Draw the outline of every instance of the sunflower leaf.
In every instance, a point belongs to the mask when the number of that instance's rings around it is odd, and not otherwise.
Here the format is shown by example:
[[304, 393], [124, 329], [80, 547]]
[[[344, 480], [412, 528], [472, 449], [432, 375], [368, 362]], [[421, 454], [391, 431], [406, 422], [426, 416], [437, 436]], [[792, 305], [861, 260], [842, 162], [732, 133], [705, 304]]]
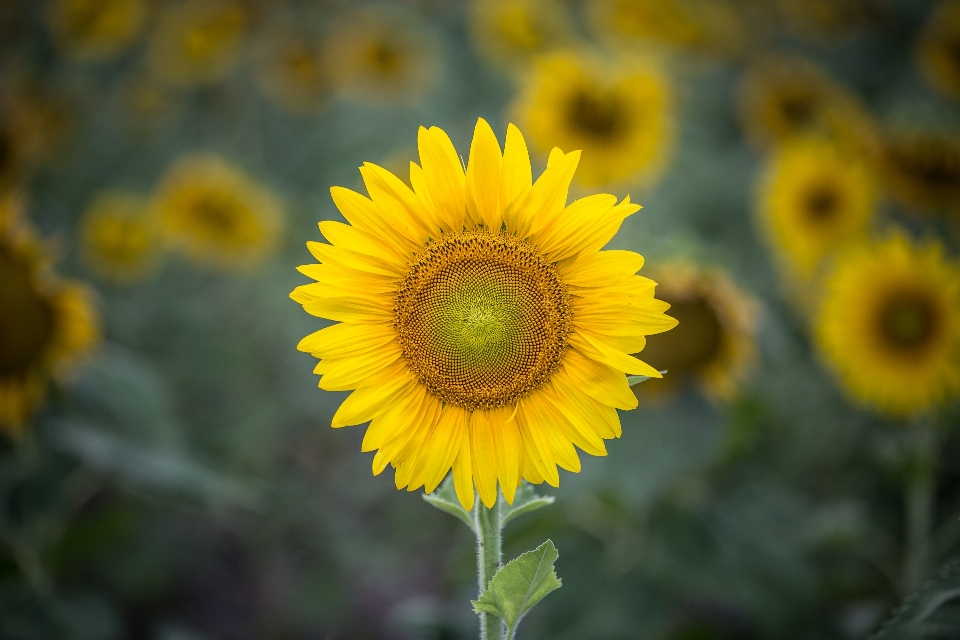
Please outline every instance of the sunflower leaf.
[[953, 560], [944, 566], [913, 594], [906, 599], [903, 604], [871, 640], [898, 640], [902, 639], [921, 640], [951, 637], [960, 624], [960, 560]]
[[[633, 376], [627, 376], [628, 385], [632, 387], [646, 381], [651, 379], [653, 376], [646, 376], [637, 375]], [[667, 373], [667, 370], [661, 370], [660, 372], [662, 376]]]
[[525, 614], [549, 593], [561, 587], [562, 583], [555, 573], [554, 563], [558, 557], [558, 553], [552, 541], [548, 540], [536, 549], [525, 553], [501, 568], [494, 576], [478, 600], [472, 602], [475, 612], [497, 615], [503, 620], [507, 628], [506, 640], [511, 640], [515, 637], [517, 626]]
[[541, 496], [536, 493], [532, 485], [524, 480], [517, 489], [512, 505], [504, 503], [501, 507], [501, 526], [505, 527], [507, 523], [522, 515], [529, 513], [554, 503], [554, 498], [550, 496]]
[[476, 534], [476, 529], [473, 520], [472, 514], [464, 509], [461, 505], [457, 496], [452, 475], [444, 480], [440, 487], [430, 494], [422, 494], [422, 498], [427, 502], [439, 510], [444, 511], [456, 517], [466, 524]]

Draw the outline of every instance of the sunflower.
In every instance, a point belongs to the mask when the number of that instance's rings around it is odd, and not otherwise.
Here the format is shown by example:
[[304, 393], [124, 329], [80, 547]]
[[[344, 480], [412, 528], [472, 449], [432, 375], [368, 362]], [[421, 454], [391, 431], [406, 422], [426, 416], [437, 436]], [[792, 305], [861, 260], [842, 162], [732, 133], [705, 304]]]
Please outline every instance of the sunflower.
[[254, 73], [253, 77], [260, 91], [270, 100], [282, 108], [295, 113], [308, 112], [316, 108], [328, 94], [329, 86], [320, 44], [298, 34], [282, 30], [272, 30], [260, 35], [253, 44], [250, 55]]
[[569, 148], [581, 149], [584, 153], [577, 181], [584, 186], [592, 186], [624, 183], [650, 185], [659, 178], [669, 159], [675, 141], [671, 87], [664, 75], [652, 65], [635, 61], [605, 64], [600, 59], [568, 53], [557, 53], [539, 60], [528, 84], [512, 106], [517, 118], [529, 131], [533, 148], [546, 154], [554, 142]]
[[781, 146], [769, 161], [758, 192], [757, 210], [760, 226], [788, 276], [808, 283], [826, 256], [844, 244], [863, 235], [868, 228], [874, 213], [877, 196], [875, 179], [864, 161], [839, 149], [830, 142], [809, 138], [795, 140]]
[[474, 486], [488, 508], [497, 498], [497, 482], [510, 503], [521, 480], [559, 485], [558, 467], [576, 472], [581, 466], [574, 445], [593, 455], [605, 455], [604, 440], [621, 435], [617, 411], [638, 405], [623, 373], [659, 376], [659, 372], [629, 354], [642, 350], [646, 335], [668, 330], [677, 322], [663, 313], [669, 306], [654, 298], [655, 283], [636, 274], [644, 259], [631, 251], [601, 251], [625, 218], [640, 208], [626, 198], [618, 204], [614, 195], [592, 195], [564, 206], [581, 153], [552, 150], [546, 171], [533, 184], [526, 144], [518, 129], [510, 124], [503, 153], [488, 123], [478, 120], [465, 173], [451, 140], [438, 127], [418, 131], [421, 166], [410, 163], [412, 190], [383, 168], [367, 163], [360, 170], [371, 198], [336, 186], [330, 192], [349, 225], [325, 220], [319, 227], [331, 244], [307, 243], [319, 263], [302, 266], [300, 271], [318, 282], [297, 287], [291, 295], [310, 314], [337, 322], [303, 339], [298, 348], [321, 359], [316, 368], [323, 390], [354, 390], [332, 418], [333, 428], [370, 422], [361, 449], [374, 452], [373, 472], [378, 475], [389, 464], [395, 467], [397, 488], [434, 490], [451, 467], [458, 497], [468, 510], [474, 503]]
[[439, 75], [440, 59], [436, 38], [426, 27], [413, 20], [406, 12], [359, 10], [344, 16], [335, 24], [326, 40], [324, 56], [328, 62], [331, 81], [343, 94], [358, 100], [375, 104], [418, 101], [432, 90]]
[[874, 22], [882, 16], [878, 7], [870, 0], [778, 0], [774, 3], [789, 29], [802, 38], [816, 42], [828, 43], [842, 40]]
[[641, 393], [656, 396], [673, 391], [678, 385], [694, 382], [709, 399], [722, 402], [733, 398], [757, 360], [756, 336], [759, 305], [753, 297], [735, 284], [731, 277], [722, 270], [684, 262], [671, 264], [662, 264], [653, 275], [657, 282], [657, 296], [670, 305], [670, 314], [680, 322], [677, 328], [669, 332], [649, 337], [643, 353], [645, 359], [652, 367], [669, 372], [667, 378], [650, 381], [638, 388]]
[[120, 54], [131, 45], [141, 32], [148, 13], [145, 0], [56, 0], [49, 5], [48, 21], [59, 45], [77, 58], [89, 60], [105, 60]]
[[160, 241], [156, 220], [147, 199], [137, 194], [123, 191], [106, 191], [97, 195], [87, 208], [81, 220], [80, 243], [82, 256], [87, 264], [102, 277], [120, 283], [130, 283], [141, 279], [150, 273], [158, 262]]
[[274, 247], [281, 225], [281, 209], [274, 195], [245, 172], [214, 156], [204, 155], [187, 155], [169, 168], [157, 189], [156, 206], [162, 228], [172, 244], [180, 248], [197, 261], [226, 268], [243, 268], [255, 265]]
[[599, 0], [588, 4], [590, 23], [593, 30], [601, 39], [632, 47], [658, 44], [719, 53], [730, 53], [741, 49], [747, 37], [745, 27], [739, 13], [731, 4], [714, 0]]
[[884, 179], [884, 184], [894, 196], [904, 207], [932, 212], [949, 211], [960, 211], [960, 136], [933, 132], [920, 132], [912, 134], [895, 133], [886, 137], [881, 148], [880, 170]]
[[155, 75], [169, 83], [183, 86], [214, 83], [222, 79], [234, 69], [238, 61], [247, 20], [242, 9], [230, 0], [188, 0], [184, 2], [165, 6], [150, 41], [149, 60]]
[[43, 401], [50, 381], [62, 378], [76, 362], [88, 353], [98, 340], [98, 321], [89, 291], [79, 283], [57, 279], [50, 271], [43, 247], [37, 240], [33, 231], [21, 217], [19, 203], [14, 196], [8, 195], [0, 202], [0, 429], [11, 435], [19, 434], [33, 413]]
[[920, 68], [932, 87], [949, 97], [960, 101], [960, 0], [948, 0], [941, 3], [932, 11], [918, 44], [917, 57]]
[[816, 339], [825, 361], [837, 376], [846, 392], [861, 403], [893, 416], [907, 417], [927, 411], [960, 395], [960, 265], [946, 260], [939, 244], [917, 245], [900, 232], [884, 240], [860, 245], [841, 253], [825, 282], [825, 292], [816, 327]]
[[814, 135], [826, 137], [857, 152], [870, 151], [874, 142], [873, 126], [865, 109], [848, 89], [831, 78], [813, 62], [802, 58], [780, 55], [769, 55], [758, 60], [745, 73], [739, 89], [739, 108], [741, 120], [749, 141], [759, 148], [767, 148], [797, 136]]
[[509, 71], [513, 71], [524, 66], [534, 57], [570, 43], [573, 38], [572, 31], [566, 9], [558, 0], [474, 0], [471, 15], [471, 34], [479, 50], [487, 59]]

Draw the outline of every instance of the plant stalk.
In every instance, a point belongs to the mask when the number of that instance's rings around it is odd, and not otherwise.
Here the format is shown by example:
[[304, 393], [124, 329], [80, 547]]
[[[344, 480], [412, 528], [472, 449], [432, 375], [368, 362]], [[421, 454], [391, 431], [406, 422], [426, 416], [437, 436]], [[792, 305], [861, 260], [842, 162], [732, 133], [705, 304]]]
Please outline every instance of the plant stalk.
[[937, 439], [932, 425], [922, 422], [912, 426], [913, 461], [912, 468], [905, 491], [905, 550], [902, 588], [905, 594], [909, 594], [919, 587], [928, 571], [931, 558], [931, 533], [933, 522], [935, 483], [934, 475], [937, 451]]
[[[477, 552], [478, 586], [481, 594], [487, 587], [491, 579], [501, 567], [502, 553], [502, 541], [501, 534], [502, 526], [501, 503], [502, 497], [498, 491], [497, 500], [493, 508], [487, 509], [476, 495], [473, 513], [475, 528], [477, 535]], [[480, 640], [502, 640], [502, 621], [495, 615], [487, 613], [480, 613]]]

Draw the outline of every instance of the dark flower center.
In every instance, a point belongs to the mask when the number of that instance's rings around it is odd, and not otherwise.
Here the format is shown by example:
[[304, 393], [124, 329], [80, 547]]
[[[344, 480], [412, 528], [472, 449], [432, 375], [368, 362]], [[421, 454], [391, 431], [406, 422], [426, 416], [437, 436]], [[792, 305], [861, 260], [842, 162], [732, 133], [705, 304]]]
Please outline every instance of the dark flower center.
[[835, 189], [825, 185], [822, 185], [810, 190], [806, 198], [804, 209], [809, 219], [814, 222], [825, 222], [829, 221], [835, 217], [839, 211], [840, 199], [839, 195]]
[[0, 248], [0, 377], [19, 377], [29, 372], [30, 368], [41, 360], [53, 334], [53, 314], [49, 304], [36, 291], [28, 266], [14, 256]]
[[929, 344], [937, 331], [939, 322], [936, 306], [929, 297], [913, 292], [908, 292], [892, 296], [880, 307], [879, 322], [879, 334], [885, 345], [896, 351], [909, 354], [922, 350]]
[[616, 138], [625, 128], [627, 121], [627, 116], [622, 103], [617, 96], [607, 93], [596, 91], [581, 91], [574, 94], [568, 106], [568, 121], [571, 127], [580, 132], [592, 137], [605, 140]]
[[646, 346], [642, 352], [642, 358], [658, 370], [667, 369], [671, 378], [681, 378], [699, 373], [717, 358], [722, 348], [723, 340], [723, 328], [715, 309], [709, 301], [699, 296], [672, 299], [668, 293], [659, 295], [663, 300], [672, 304], [668, 314], [678, 320], [678, 325], [672, 330], [659, 334], [648, 336]]

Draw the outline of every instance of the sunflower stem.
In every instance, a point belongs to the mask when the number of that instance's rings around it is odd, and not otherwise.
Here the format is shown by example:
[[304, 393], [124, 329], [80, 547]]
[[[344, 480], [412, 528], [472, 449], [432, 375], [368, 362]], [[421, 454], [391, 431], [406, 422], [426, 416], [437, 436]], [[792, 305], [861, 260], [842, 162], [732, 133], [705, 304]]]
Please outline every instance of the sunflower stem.
[[905, 548], [902, 590], [906, 594], [913, 592], [920, 584], [927, 573], [930, 561], [931, 547], [930, 537], [933, 521], [935, 482], [934, 478], [937, 450], [937, 440], [935, 431], [928, 422], [922, 421], [912, 426], [913, 458], [905, 492]]
[[[503, 523], [501, 506], [502, 496], [498, 491], [497, 499], [492, 508], [488, 509], [476, 495], [473, 512], [474, 528], [476, 532], [477, 547], [478, 588], [481, 595], [501, 566], [502, 554], [502, 527]], [[503, 624], [498, 616], [488, 613], [480, 613], [480, 640], [501, 640], [503, 636]]]

